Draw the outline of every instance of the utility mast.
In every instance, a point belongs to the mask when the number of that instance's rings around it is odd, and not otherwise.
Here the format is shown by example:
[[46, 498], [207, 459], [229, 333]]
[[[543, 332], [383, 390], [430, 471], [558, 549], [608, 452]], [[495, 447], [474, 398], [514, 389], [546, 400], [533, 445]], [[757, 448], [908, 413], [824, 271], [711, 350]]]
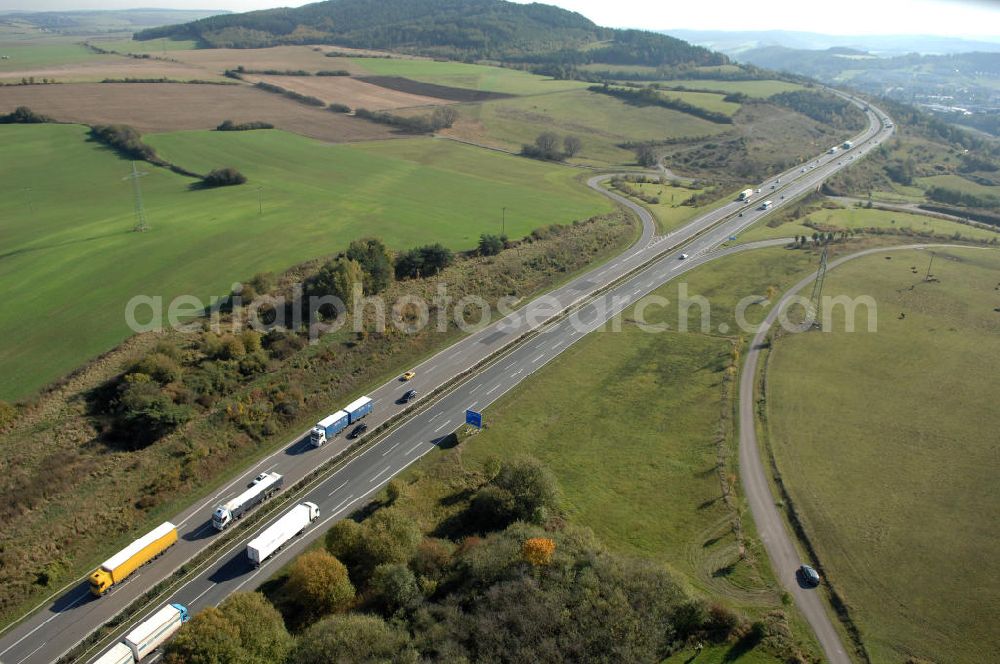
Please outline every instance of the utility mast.
[[820, 315], [822, 302], [822, 292], [828, 265], [828, 247], [824, 246], [817, 274], [810, 297], [810, 310], [808, 314], [811, 320], [809, 322], [812, 328], [817, 328], [821, 327]]
[[134, 208], [136, 223], [133, 229], [136, 232], [144, 232], [149, 230], [145, 215], [139, 179], [148, 173], [138, 171], [136, 167], [135, 161], [131, 161], [132, 171], [130, 175], [126, 176], [123, 180], [131, 180], [132, 184], [134, 200]]

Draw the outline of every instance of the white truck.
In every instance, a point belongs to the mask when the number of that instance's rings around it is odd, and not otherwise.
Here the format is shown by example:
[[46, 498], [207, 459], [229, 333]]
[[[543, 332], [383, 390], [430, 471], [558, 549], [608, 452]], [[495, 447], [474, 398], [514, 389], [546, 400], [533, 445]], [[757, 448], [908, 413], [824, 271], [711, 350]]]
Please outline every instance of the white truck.
[[93, 662], [93, 664], [134, 664], [135, 660], [132, 650], [123, 642], [119, 642], [107, 652]]
[[[188, 609], [182, 604], [169, 604], [158, 611], [145, 621], [136, 626], [127, 634], [119, 645], [124, 645], [130, 652], [132, 659], [113, 659], [107, 661], [120, 662], [139, 662], [171, 638], [189, 618]], [[117, 646], [103, 656], [106, 657], [117, 652], [119, 657], [124, 657], [124, 651]], [[99, 662], [105, 663], [103, 657]]]
[[767, 210], [771, 208], [773, 204], [772, 200], [767, 200], [762, 203], [759, 207], [760, 210]]
[[753, 189], [746, 189], [741, 191], [739, 195], [739, 200], [742, 201], [749, 201], [749, 200], [753, 194]]
[[273, 472], [262, 474], [250, 487], [234, 498], [216, 508], [212, 516], [212, 523], [216, 530], [223, 531], [236, 520], [240, 518], [251, 509], [279, 491], [283, 485], [283, 476]]
[[846, 141], [842, 144], [842, 148], [845, 150], [850, 150], [853, 146], [853, 142], [851, 141]]
[[318, 518], [320, 513], [318, 506], [310, 502], [304, 502], [293, 508], [247, 544], [247, 555], [254, 567], [258, 567], [271, 555], [294, 537], [304, 531], [307, 526]]
[[838, 146], [834, 146], [830, 148], [828, 152], [830, 154], [835, 154], [838, 150]]

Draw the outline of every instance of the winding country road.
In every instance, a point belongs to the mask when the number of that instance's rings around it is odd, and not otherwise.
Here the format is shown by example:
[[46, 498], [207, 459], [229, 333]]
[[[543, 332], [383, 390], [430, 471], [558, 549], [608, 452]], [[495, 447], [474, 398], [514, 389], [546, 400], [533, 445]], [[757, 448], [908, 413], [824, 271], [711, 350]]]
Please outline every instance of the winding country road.
[[[481, 410], [564, 351], [570, 345], [664, 283], [708, 261], [737, 252], [785, 243], [779, 240], [720, 248], [729, 238], [816, 187], [831, 174], [851, 164], [839, 155], [824, 154], [758, 185], [774, 198], [773, 209], [760, 210], [758, 204], [733, 201], [696, 219], [666, 236], [656, 237], [654, 220], [648, 210], [600, 185], [610, 175], [593, 176], [587, 185], [634, 211], [642, 222], [641, 238], [620, 256], [525, 304], [514, 313], [466, 337], [415, 367], [417, 375], [409, 384], [393, 380], [368, 392], [377, 405], [368, 422], [373, 431], [362, 450], [346, 455], [349, 444], [342, 437], [314, 450], [303, 432], [212, 495], [204, 496], [170, 520], [178, 526], [179, 542], [101, 599], [90, 598], [85, 578], [70, 585], [2, 634], [0, 659], [7, 664], [37, 664], [59, 660], [86, 637], [199, 554], [210, 552], [207, 558], [153, 604], [142, 609], [112, 634], [116, 637], [166, 602], [181, 602], [194, 611], [220, 603], [228, 594], [260, 582], [322, 534], [326, 526], [367, 503], [388, 481], [421, 458], [462, 425], [465, 408]], [[335, 458], [342, 462], [293, 496], [287, 490], [273, 500], [313, 501], [321, 507], [321, 519], [255, 571], [246, 561], [245, 543], [287, 510], [287, 506], [252, 525], [237, 524], [234, 538], [224, 545], [212, 546], [221, 537], [208, 523], [213, 506], [237, 491], [263, 470], [280, 472], [289, 488]], [[867, 151], [893, 134], [886, 115], [873, 107], [866, 111], [870, 126], [854, 138], [856, 155]], [[410, 387], [425, 395], [440, 393], [431, 399], [403, 406], [397, 399]], [[101, 652], [93, 647], [79, 657], [85, 662]], [[383, 423], [390, 426], [385, 433], [375, 432]]]
[[[756, 434], [755, 421], [756, 406], [755, 389], [759, 359], [764, 342], [779, 315], [799, 292], [815, 280], [818, 273], [814, 273], [800, 281], [787, 291], [761, 324], [749, 347], [741, 374], [739, 390], [739, 458], [740, 478], [758, 533], [766, 549], [775, 573], [782, 585], [793, 597], [796, 605], [812, 627], [827, 658], [833, 664], [851, 664], [851, 660], [833, 624], [821, 595], [816, 589], [803, 587], [797, 580], [796, 571], [803, 561], [772, 495]], [[912, 244], [908, 245], [868, 249], [836, 259], [828, 264], [828, 270], [862, 257], [893, 251], [948, 247], [971, 248], [966, 245], [932, 244]]]

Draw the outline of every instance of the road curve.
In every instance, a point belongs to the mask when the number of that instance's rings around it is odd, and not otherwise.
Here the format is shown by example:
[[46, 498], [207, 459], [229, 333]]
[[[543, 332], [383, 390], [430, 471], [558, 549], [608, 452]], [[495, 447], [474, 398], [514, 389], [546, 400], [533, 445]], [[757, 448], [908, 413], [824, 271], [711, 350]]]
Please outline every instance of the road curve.
[[[279, 552], [267, 564], [273, 566], [289, 559], [321, 532], [320, 526], [349, 513], [461, 425], [465, 407], [484, 408], [584, 335], [665, 282], [709, 259], [746, 249], [716, 248], [769, 213], [754, 204], [734, 201], [697, 218], [665, 237], [656, 237], [652, 215], [646, 209], [601, 187], [599, 180], [610, 176], [595, 176], [588, 185], [633, 210], [643, 222], [641, 238], [620, 256], [579, 276], [443, 350], [415, 367], [418, 376], [409, 383], [391, 381], [368, 392], [378, 405], [368, 421], [372, 430], [407, 409], [396, 400], [410, 386], [427, 395], [474, 366], [480, 369], [429, 404], [419, 404], [414, 415], [385, 434], [370, 440], [365, 448], [338, 469], [318, 480], [299, 498], [320, 504], [324, 517], [302, 537]], [[211, 544], [218, 536], [207, 521], [213, 505], [234, 493], [264, 469], [282, 473], [288, 487], [347, 450], [348, 442], [341, 437], [318, 449], [310, 448], [303, 432], [212, 495], [200, 499], [170, 520], [178, 526], [180, 540], [155, 562], [144, 567], [101, 599], [89, 598], [85, 579], [70, 585], [17, 624], [2, 631], [0, 660], [8, 664], [39, 664], [59, 659], [82, 639]], [[242, 528], [232, 544], [214, 552], [204, 571], [193, 574], [168, 597], [197, 609], [220, 602], [229, 594], [253, 582], [266, 568], [245, 570], [244, 543], [275, 518], [269, 517], [251, 528]], [[832, 155], [821, 155], [800, 169], [794, 168], [759, 185], [775, 197], [773, 210], [789, 203], [849, 163]], [[883, 112], [866, 110], [870, 125], [854, 139], [860, 154], [892, 135]], [[138, 622], [156, 605], [141, 612], [127, 624]], [[558, 316], [573, 309], [576, 321]], [[681, 246], [690, 258], [679, 261]]]
[[[803, 562], [772, 495], [757, 439], [755, 424], [755, 388], [758, 362], [763, 342], [780, 313], [800, 291], [815, 280], [817, 272], [800, 281], [787, 291], [761, 324], [747, 351], [739, 385], [739, 457], [740, 479], [759, 535], [766, 549], [776, 576], [781, 584], [792, 596], [797, 606], [812, 628], [830, 664], [851, 664], [852, 660], [845, 648], [825, 606], [822, 596], [813, 589], [801, 587], [796, 576], [796, 571]], [[868, 249], [836, 259], [828, 264], [828, 270], [855, 259], [884, 252], [942, 247], [975, 248], [964, 245], [936, 244], [912, 244], [899, 246]]]

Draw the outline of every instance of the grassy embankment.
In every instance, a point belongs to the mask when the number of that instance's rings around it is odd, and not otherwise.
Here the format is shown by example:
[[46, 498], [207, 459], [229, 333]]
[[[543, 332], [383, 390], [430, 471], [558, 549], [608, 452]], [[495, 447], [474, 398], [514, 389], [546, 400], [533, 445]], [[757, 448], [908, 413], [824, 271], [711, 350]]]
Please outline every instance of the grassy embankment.
[[[634, 308], [625, 312], [622, 332], [599, 331], [585, 337], [486, 410], [487, 430], [466, 439], [456, 448], [435, 452], [406, 473], [405, 509], [428, 530], [462, 507], [446, 497], [461, 493], [461, 469], [480, 469], [492, 455], [507, 459], [526, 454], [541, 459], [556, 476], [564, 492], [564, 507], [570, 520], [593, 529], [600, 540], [619, 553], [651, 559], [668, 567], [698, 594], [726, 601], [749, 615], [758, 616], [784, 608], [764, 552], [747, 517], [742, 519], [742, 540], [748, 554], [741, 560], [733, 525], [743, 501], [726, 504], [722, 485], [735, 483], [735, 451], [731, 418], [735, 395], [734, 372], [729, 368], [739, 336], [719, 334], [720, 324], [737, 330], [733, 311], [739, 298], [789, 286], [812, 268], [817, 256], [810, 252], [767, 249], [698, 268], [686, 277], [690, 294], [701, 294], [711, 302], [709, 333], [701, 333], [697, 308], [691, 315], [696, 331], [649, 334], [634, 325]], [[652, 307], [646, 312], [648, 322], [678, 323], [676, 303], [664, 308]], [[786, 608], [794, 637], [801, 644], [811, 643], [807, 628], [792, 610]], [[676, 302], [678, 284], [671, 283], [656, 292]], [[767, 654], [754, 650], [738, 661], [772, 661]], [[747, 318], [757, 321], [763, 314], [751, 307]], [[711, 657], [736, 656], [724, 648]], [[721, 454], [724, 471], [717, 471]]]
[[[1000, 647], [997, 632], [988, 617], [1000, 611], [1000, 571], [996, 557], [998, 497], [996, 489], [995, 433], [1000, 427], [996, 376], [1000, 368], [1000, 256], [996, 250], [939, 251], [931, 270], [938, 281], [923, 281], [930, 255], [922, 251], [869, 257], [836, 269], [827, 277], [826, 292], [873, 296], [878, 305], [878, 332], [845, 333], [840, 309], [831, 334], [793, 335], [777, 340], [768, 371], [768, 424], [779, 471], [826, 571], [850, 607], [874, 662], [905, 662], [909, 656], [949, 662], [986, 662]], [[865, 331], [867, 318], [861, 313], [855, 326]]]
[[921, 234], [929, 233], [943, 238], [953, 238], [957, 232], [963, 239], [986, 240], [1000, 239], [1000, 232], [919, 214], [863, 208], [847, 208], [843, 209], [822, 209], [795, 220], [786, 222], [773, 227], [766, 224], [757, 225], [740, 236], [739, 241], [746, 242], [764, 239], [802, 235], [810, 236], [820, 228], [825, 232], [837, 232], [844, 230], [882, 229], [888, 233], [910, 234], [919, 241]]
[[[418, 139], [380, 143], [332, 146], [278, 131], [225, 133], [197, 132], [147, 137], [163, 156], [200, 172], [231, 164], [248, 176], [248, 185], [211, 190], [189, 190], [190, 179], [143, 164], [142, 190], [151, 232], [135, 234], [131, 190], [122, 179], [129, 171], [129, 162], [88, 141], [83, 126], [0, 127], [6, 157], [1, 168], [0, 229], [5, 237], [0, 282], [7, 299], [0, 315], [0, 336], [8, 340], [0, 352], [0, 399], [22, 397], [129, 336], [123, 315], [125, 303], [136, 294], [163, 295], [165, 301], [184, 292], [204, 297], [228, 292], [234, 280], [260, 271], [275, 270], [345, 248], [352, 239], [375, 234], [396, 249], [436, 241], [455, 249], [472, 249], [481, 233], [498, 232], [501, 207], [507, 207], [506, 230], [516, 238], [543, 224], [569, 222], [611, 209], [609, 202], [579, 185], [572, 170], [450, 143]], [[24, 334], [25, 320], [45, 320]]]
[[[735, 192], [718, 193], [715, 201], [707, 205], [698, 206], [684, 204], [694, 197], [705, 193], [706, 188], [692, 188], [654, 183], [631, 183], [627, 185], [647, 196], [658, 198], [659, 203], [649, 203], [638, 199], [634, 199], [652, 212], [657, 222], [658, 233], [663, 234], [675, 230], [694, 217], [704, 214], [734, 200], [736, 196]], [[620, 194], [624, 193], [616, 190]]]

